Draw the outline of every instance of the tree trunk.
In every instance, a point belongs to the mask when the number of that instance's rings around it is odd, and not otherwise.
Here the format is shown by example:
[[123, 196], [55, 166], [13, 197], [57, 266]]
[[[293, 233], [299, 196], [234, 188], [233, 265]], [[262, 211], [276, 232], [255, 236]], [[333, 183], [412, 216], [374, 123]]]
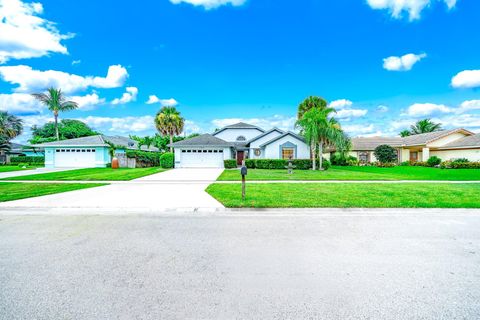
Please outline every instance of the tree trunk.
[[[173, 136], [174, 135], [170, 134], [170, 145], [173, 144]], [[170, 147], [170, 151], [172, 154], [173, 150], [173, 148], [171, 145]]]
[[319, 170], [323, 170], [323, 165], [322, 167], [323, 161], [323, 140], [321, 141], [320, 142], [318, 146], [319, 148]]
[[56, 139], [57, 141], [61, 140], [59, 138], [58, 121], [58, 111], [54, 111], [54, 115], [55, 127], [55, 131]]
[[312, 142], [311, 145], [311, 152], [312, 166], [312, 170], [316, 171], [316, 146], [315, 142]]

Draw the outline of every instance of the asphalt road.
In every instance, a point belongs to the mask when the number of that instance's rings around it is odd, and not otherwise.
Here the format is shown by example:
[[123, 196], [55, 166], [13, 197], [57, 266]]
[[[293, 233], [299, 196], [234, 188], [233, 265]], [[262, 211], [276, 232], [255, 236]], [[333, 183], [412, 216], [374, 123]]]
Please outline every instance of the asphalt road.
[[480, 213], [399, 213], [378, 211], [374, 214], [301, 214], [240, 213], [220, 214], [186, 214], [151, 216], [0, 216], [0, 319], [20, 319], [480, 319]]

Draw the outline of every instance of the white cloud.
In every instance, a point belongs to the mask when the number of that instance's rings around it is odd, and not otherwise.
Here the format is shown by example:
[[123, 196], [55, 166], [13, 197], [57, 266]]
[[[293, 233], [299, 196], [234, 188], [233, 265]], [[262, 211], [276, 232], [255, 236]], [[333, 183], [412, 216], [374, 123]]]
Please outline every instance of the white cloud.
[[106, 77], [92, 76], [81, 76], [60, 71], [50, 70], [45, 71], [35, 70], [28, 66], [22, 64], [17, 66], [4, 66], [0, 67], [0, 75], [3, 80], [9, 83], [18, 85], [14, 90], [15, 92], [32, 93], [38, 91], [42, 91], [49, 87], [55, 87], [60, 88], [66, 93], [70, 93], [83, 90], [89, 87], [102, 88], [114, 88], [123, 86], [128, 74], [127, 70], [120, 65], [113, 65], [109, 67]]
[[370, 134], [375, 132], [375, 126], [372, 124], [368, 125], [362, 124], [353, 124], [349, 125], [343, 125], [342, 128], [346, 133], [353, 137], [353, 136], [357, 136], [366, 134]]
[[98, 105], [105, 103], [105, 99], [104, 98], [100, 98], [97, 93], [91, 93], [93, 94], [89, 94], [82, 96], [75, 96], [69, 97], [69, 100], [73, 101], [77, 103], [78, 103], [80, 111], [81, 110], [91, 110], [95, 108]]
[[60, 41], [73, 37], [70, 35], [63, 35], [59, 32], [54, 23], [38, 16], [43, 13], [43, 6], [38, 2], [26, 3], [19, 0], [0, 0], [0, 63], [4, 63], [11, 59], [20, 59], [41, 57], [53, 53], [68, 54], [67, 48]]
[[72, 65], [76, 65], [81, 63], [81, 60], [73, 60], [72, 63]]
[[152, 132], [155, 130], [154, 123], [154, 117], [150, 115], [140, 116], [136, 117], [132, 116], [128, 117], [110, 117], [90, 116], [83, 118], [77, 118], [77, 120], [83, 121], [93, 128], [99, 131], [107, 133], [107, 132], [117, 134], [127, 134], [133, 132], [145, 132], [147, 131]]
[[203, 6], [206, 10], [213, 9], [219, 7], [223, 5], [227, 5], [229, 4], [233, 6], [239, 6], [243, 5], [246, 1], [247, 0], [170, 0], [171, 3], [175, 4], [179, 4], [183, 2], [186, 3], [196, 6]]
[[383, 68], [389, 71], [408, 71], [412, 69], [413, 65], [419, 61], [428, 56], [424, 53], [420, 54], [415, 54], [412, 53], [401, 56], [402, 57], [393, 56], [383, 59]]
[[335, 100], [331, 102], [330, 101], [329, 107], [337, 109], [340, 109], [352, 106], [353, 102], [349, 100], [345, 99], [338, 99], [340, 100]]
[[450, 113], [455, 111], [451, 108], [441, 104], [425, 103], [416, 103], [408, 107], [407, 111], [407, 115], [412, 116], [426, 116], [430, 115], [434, 113]]
[[463, 111], [472, 110], [476, 110], [480, 109], [480, 100], [468, 100], [470, 101], [465, 101], [460, 105], [460, 109]]
[[389, 111], [389, 108], [387, 106], [383, 105], [379, 105], [379, 107], [378, 105], [376, 109], [378, 112], [382, 112], [383, 113]]
[[243, 122], [254, 125], [264, 129], [269, 129], [273, 127], [277, 127], [283, 130], [293, 130], [295, 124], [296, 118], [283, 115], [274, 115], [269, 117], [263, 118], [234, 118], [216, 119], [212, 120], [213, 129], [218, 128], [222, 128], [228, 125], [234, 124], [239, 122]]
[[354, 117], [360, 117], [365, 116], [368, 112], [368, 110], [364, 109], [342, 109], [338, 111], [337, 112], [334, 116], [335, 118], [344, 119]]
[[148, 101], [145, 103], [149, 104], [153, 104], [158, 103], [162, 106], [176, 106], [178, 105], [178, 101], [177, 101], [173, 98], [165, 99], [161, 99], [159, 98], [155, 95], [150, 95]]
[[457, 88], [471, 88], [480, 87], [480, 70], [466, 70], [461, 72], [460, 72], [452, 78], [451, 83], [452, 87]]
[[[421, 12], [433, 2], [436, 0], [367, 0], [367, 2], [372, 9], [383, 10], [388, 10], [392, 17], [398, 19], [402, 18], [404, 12], [408, 13], [410, 21], [415, 20], [420, 18]], [[437, 0], [444, 2], [447, 6], [449, 10], [455, 7], [457, 0]]]
[[120, 104], [124, 104], [128, 103], [132, 101], [136, 101], [136, 100], [138, 93], [138, 88], [134, 87], [127, 87], [126, 90], [125, 94], [124, 92], [121, 98], [117, 98], [112, 101], [112, 104], [115, 105]]
[[189, 120], [185, 120], [184, 129], [184, 133], [187, 135], [194, 133], [200, 133], [202, 130], [196, 122]]
[[0, 94], [0, 110], [16, 113], [14, 112], [20, 113], [24, 112], [27, 113], [34, 112], [38, 112], [45, 108], [38, 102], [29, 94], [19, 93], [14, 93], [10, 94]]

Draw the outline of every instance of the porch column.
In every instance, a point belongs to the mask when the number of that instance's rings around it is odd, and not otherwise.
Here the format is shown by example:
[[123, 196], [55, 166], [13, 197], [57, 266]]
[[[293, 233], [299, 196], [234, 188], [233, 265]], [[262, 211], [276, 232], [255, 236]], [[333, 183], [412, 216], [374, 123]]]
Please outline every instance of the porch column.
[[402, 148], [401, 151], [401, 162], [410, 161], [410, 150], [405, 148]]
[[429, 159], [430, 155], [429, 152], [430, 152], [429, 148], [423, 148], [422, 151], [422, 161], [425, 162]]

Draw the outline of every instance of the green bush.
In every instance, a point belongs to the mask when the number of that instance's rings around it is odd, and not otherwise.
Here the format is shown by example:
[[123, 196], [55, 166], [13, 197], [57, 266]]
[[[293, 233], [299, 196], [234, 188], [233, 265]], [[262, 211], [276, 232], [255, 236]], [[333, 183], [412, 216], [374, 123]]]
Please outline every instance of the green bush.
[[419, 161], [415, 161], [417, 162], [412, 162], [411, 165], [414, 166], [428, 167], [429, 166], [427, 162]]
[[[245, 159], [245, 165], [250, 169], [285, 169], [288, 165], [288, 160], [284, 159]], [[310, 170], [312, 167], [312, 159], [292, 159], [292, 164], [296, 170]], [[328, 169], [331, 165], [330, 161], [323, 159], [323, 165], [324, 169]], [[319, 162], [317, 158], [316, 165], [318, 169]]]
[[323, 159], [322, 162], [322, 166], [324, 170], [328, 170], [331, 166], [331, 162], [329, 160], [325, 159]]
[[156, 152], [150, 152], [138, 150], [128, 150], [127, 149], [126, 154], [128, 158], [135, 158], [137, 163], [136, 166], [139, 167], [153, 167], [160, 166], [160, 158], [161, 160], [162, 153]]
[[224, 160], [224, 168], [229, 169], [237, 168], [237, 164], [236, 160], [232, 159], [230, 160]]
[[252, 169], [256, 168], [256, 159], [246, 159], [245, 162], [245, 166], [248, 168]]
[[22, 164], [33, 165], [44, 165], [45, 161], [45, 157], [41, 156], [18, 156], [16, 157], [11, 157], [10, 159], [10, 163], [14, 165]]
[[169, 153], [165, 153], [160, 156], [160, 166], [163, 168], [173, 168], [174, 166], [174, 153], [167, 152]]
[[449, 161], [445, 161], [440, 164], [440, 168], [445, 169], [480, 169], [480, 162], [461, 162]]
[[410, 161], [404, 161], [400, 163], [400, 166], [410, 166], [411, 165]]
[[440, 165], [440, 164], [442, 161], [439, 157], [435, 156], [431, 156], [427, 161], [427, 165], [430, 167], [434, 167], [438, 165]]
[[359, 162], [357, 158], [353, 156], [347, 156], [342, 153], [336, 152], [331, 156], [330, 161], [332, 165], [341, 166], [357, 166]]
[[373, 162], [374, 166], [378, 167], [387, 168], [395, 167], [396, 165], [396, 163], [390, 162], [382, 163], [384, 162]]
[[396, 162], [398, 158], [397, 151], [392, 147], [388, 145], [381, 145], [377, 147], [376, 147], [374, 151], [374, 154], [377, 160], [382, 163], [392, 163]]
[[451, 162], [456, 163], [469, 163], [470, 161], [468, 159], [464, 158], [459, 158], [455, 159]]

